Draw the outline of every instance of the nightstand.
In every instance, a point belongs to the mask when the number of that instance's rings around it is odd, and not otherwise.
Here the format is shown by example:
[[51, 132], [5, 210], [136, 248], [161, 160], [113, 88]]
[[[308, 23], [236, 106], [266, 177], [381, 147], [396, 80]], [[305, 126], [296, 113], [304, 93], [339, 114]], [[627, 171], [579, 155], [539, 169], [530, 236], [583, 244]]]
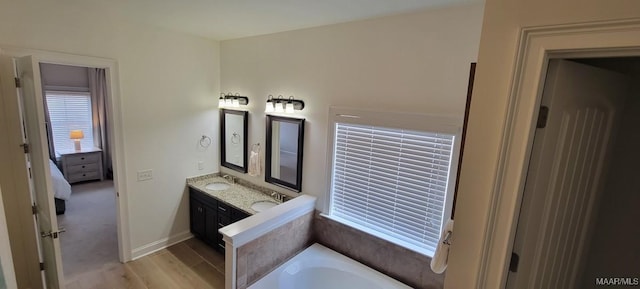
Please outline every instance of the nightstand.
[[90, 148], [88, 149], [83, 149], [80, 151], [70, 151], [60, 152], [62, 163], [62, 169], [65, 179], [70, 183], [74, 183], [82, 181], [95, 180], [103, 180], [102, 150], [98, 148]]

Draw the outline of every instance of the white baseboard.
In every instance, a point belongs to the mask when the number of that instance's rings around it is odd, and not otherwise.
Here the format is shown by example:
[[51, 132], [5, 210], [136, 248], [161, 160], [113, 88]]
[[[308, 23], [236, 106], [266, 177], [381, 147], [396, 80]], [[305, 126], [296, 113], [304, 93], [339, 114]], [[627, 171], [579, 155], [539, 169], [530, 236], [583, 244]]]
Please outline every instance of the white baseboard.
[[131, 254], [132, 258], [132, 261], [166, 248], [170, 246], [186, 240], [192, 238], [193, 236], [190, 231], [185, 231], [175, 235], [155, 241], [151, 243], [138, 247], [132, 250]]

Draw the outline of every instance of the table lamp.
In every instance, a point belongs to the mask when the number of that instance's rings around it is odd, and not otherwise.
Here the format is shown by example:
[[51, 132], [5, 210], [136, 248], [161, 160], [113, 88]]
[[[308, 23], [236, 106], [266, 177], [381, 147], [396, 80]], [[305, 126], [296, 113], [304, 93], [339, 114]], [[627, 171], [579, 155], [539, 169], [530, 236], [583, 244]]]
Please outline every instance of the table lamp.
[[71, 130], [70, 133], [70, 139], [72, 139], [74, 140], [75, 150], [77, 151], [81, 151], [81, 145], [80, 141], [84, 138], [84, 135], [82, 130]]

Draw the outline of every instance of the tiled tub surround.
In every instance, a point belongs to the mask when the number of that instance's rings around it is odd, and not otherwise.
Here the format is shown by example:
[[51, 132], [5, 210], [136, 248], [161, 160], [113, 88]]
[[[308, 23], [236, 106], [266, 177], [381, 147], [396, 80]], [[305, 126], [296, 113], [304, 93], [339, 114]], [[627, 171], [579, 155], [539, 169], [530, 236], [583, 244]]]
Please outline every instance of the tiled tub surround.
[[[316, 242], [328, 247], [412, 287], [419, 289], [435, 289], [444, 287], [444, 276], [433, 273], [429, 266], [431, 258], [425, 256], [324, 217], [314, 210], [316, 198], [306, 194], [268, 210], [220, 229], [226, 243], [225, 260], [226, 289], [245, 289], [294, 256]], [[237, 180], [240, 184], [232, 184], [229, 189], [222, 191], [205, 190], [206, 185], [213, 182], [229, 182], [216, 174], [211, 174], [187, 179], [187, 184], [191, 187], [224, 201], [252, 215], [257, 214], [250, 207], [256, 201], [275, 201], [268, 194], [270, 190]]]
[[226, 244], [225, 248], [225, 289], [244, 289], [307, 247], [312, 243], [312, 225], [316, 198], [308, 195], [302, 195], [287, 202], [220, 229]]
[[305, 249], [312, 244], [312, 228], [313, 212], [310, 212], [238, 248], [237, 253], [237, 289], [244, 289], [254, 283], [289, 259]]
[[[208, 175], [200, 176], [187, 179], [187, 185], [192, 188], [214, 197], [247, 213], [252, 215], [258, 213], [250, 207], [254, 202], [265, 201], [277, 202], [278, 201], [268, 195], [266, 190], [261, 190], [255, 187], [249, 187], [240, 183], [232, 184], [217, 174], [210, 174]], [[226, 183], [230, 185], [229, 189], [221, 190], [211, 190], [204, 188], [211, 183]]]
[[438, 289], [444, 287], [444, 274], [440, 275], [432, 272], [430, 268], [431, 258], [417, 253], [332, 220], [324, 217], [316, 212], [313, 222], [313, 233], [315, 241], [338, 252], [347, 256], [414, 288], [421, 289]]

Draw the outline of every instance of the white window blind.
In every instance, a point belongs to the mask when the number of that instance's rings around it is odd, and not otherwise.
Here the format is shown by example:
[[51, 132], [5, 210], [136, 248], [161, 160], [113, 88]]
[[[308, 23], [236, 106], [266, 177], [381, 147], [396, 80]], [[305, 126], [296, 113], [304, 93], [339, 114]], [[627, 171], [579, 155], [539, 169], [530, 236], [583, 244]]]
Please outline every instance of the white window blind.
[[439, 238], [447, 195], [448, 181], [454, 144], [454, 135], [424, 132], [340, 123], [336, 122], [330, 212], [332, 218], [361, 226], [386, 239], [390, 239], [432, 257]]
[[81, 141], [82, 148], [91, 148], [94, 146], [93, 141], [93, 129], [91, 105], [91, 100], [89, 92], [68, 92], [46, 91], [45, 95], [50, 118], [54, 144], [56, 151], [70, 151], [74, 150], [74, 142], [69, 137], [70, 131], [79, 129], [83, 131], [84, 137]]

